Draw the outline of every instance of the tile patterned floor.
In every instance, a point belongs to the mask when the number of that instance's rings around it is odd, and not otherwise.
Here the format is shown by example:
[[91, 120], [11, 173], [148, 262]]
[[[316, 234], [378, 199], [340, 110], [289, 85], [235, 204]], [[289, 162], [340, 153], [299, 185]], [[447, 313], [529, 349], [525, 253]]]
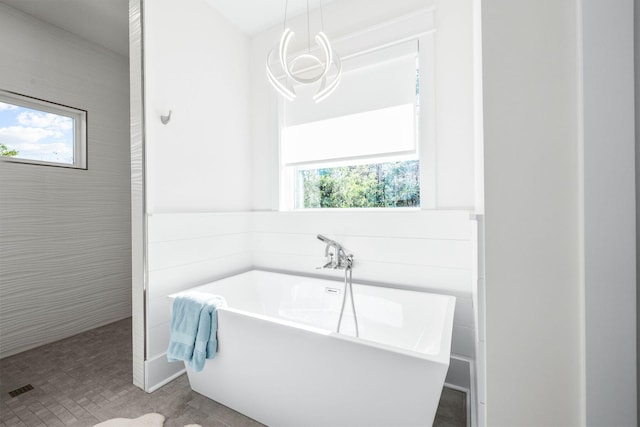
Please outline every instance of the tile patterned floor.
[[[260, 423], [194, 392], [190, 388], [185, 374], [151, 394], [146, 393], [131, 384], [131, 318], [121, 321], [16, 355], [0, 360], [0, 427], [70, 426], [85, 427], [116, 417], [134, 418], [150, 412], [158, 412], [166, 417], [165, 426], [170, 427], [196, 423], [206, 427], [246, 427], [261, 426]], [[466, 427], [466, 406], [464, 393], [445, 388], [434, 425], [438, 427]], [[11, 398], [9, 392], [30, 383], [35, 389]]]

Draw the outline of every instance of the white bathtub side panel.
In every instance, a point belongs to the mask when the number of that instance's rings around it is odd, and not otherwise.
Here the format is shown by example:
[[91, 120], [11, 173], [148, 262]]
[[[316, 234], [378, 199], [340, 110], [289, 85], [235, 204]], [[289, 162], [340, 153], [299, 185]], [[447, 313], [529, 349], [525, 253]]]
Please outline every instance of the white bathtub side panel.
[[228, 311], [219, 311], [219, 352], [215, 359], [207, 362], [204, 370], [198, 374], [188, 370], [191, 387], [196, 391], [272, 427], [283, 426], [357, 426], [432, 425], [447, 369], [446, 365], [373, 348], [338, 338], [269, 322]]

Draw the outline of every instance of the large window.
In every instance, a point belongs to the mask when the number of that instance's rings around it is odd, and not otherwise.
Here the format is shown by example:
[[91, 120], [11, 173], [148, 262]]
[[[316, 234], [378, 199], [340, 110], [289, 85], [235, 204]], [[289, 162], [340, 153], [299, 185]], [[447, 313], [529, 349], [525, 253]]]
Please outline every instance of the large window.
[[280, 141], [280, 153], [282, 176], [281, 204], [283, 209], [358, 208], [382, 208], [419, 207], [421, 195], [418, 134], [419, 100], [418, 43], [414, 40], [348, 58], [342, 62], [345, 70], [339, 87], [329, 98], [317, 104], [311, 100], [314, 88], [302, 87], [295, 89], [299, 96], [294, 102], [284, 104]]
[[0, 156], [2, 160], [15, 162], [86, 169], [86, 111], [65, 106], [8, 92], [0, 91]]

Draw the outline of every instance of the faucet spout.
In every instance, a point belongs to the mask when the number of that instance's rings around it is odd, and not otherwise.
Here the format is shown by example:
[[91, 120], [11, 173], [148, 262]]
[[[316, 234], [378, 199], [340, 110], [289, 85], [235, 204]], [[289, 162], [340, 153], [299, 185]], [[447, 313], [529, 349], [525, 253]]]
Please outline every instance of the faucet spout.
[[[326, 244], [325, 249], [325, 256], [329, 261], [321, 268], [344, 269], [351, 269], [353, 262], [353, 254], [348, 254], [341, 244], [323, 235], [318, 234], [317, 238]], [[333, 248], [332, 252], [329, 251]]]
[[335, 256], [338, 256], [339, 251], [342, 249], [340, 245], [335, 241], [323, 235], [317, 234], [317, 238], [326, 244], [325, 251], [325, 257], [329, 257], [330, 253], [329, 251], [332, 247], [334, 248]]

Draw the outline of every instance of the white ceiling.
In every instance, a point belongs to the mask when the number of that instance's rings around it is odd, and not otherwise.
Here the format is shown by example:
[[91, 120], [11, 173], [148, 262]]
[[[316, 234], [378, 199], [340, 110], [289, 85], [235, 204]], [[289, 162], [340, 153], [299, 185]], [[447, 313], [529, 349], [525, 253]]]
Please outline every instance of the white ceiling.
[[[272, 26], [283, 23], [284, 18], [285, 4], [287, 7], [287, 17], [291, 18], [306, 12], [307, 4], [307, 0], [288, 0], [288, 5], [286, 0], [205, 0], [215, 8], [239, 29], [247, 34], [252, 35], [256, 34]], [[323, 6], [335, 0], [308, 0], [310, 10], [314, 10], [320, 6], [321, 1]]]
[[[123, 55], [128, 57], [128, 22], [129, 18], [128, 0], [0, 0], [0, 2], [54, 25]], [[283, 22], [286, 0], [205, 0], [215, 8], [240, 30], [249, 35], [253, 35], [268, 28]], [[306, 12], [307, 0], [288, 0], [287, 17], [291, 18]], [[311, 11], [320, 6], [320, 0], [308, 0]], [[322, 0], [323, 6], [335, 0]]]
[[128, 7], [128, 0], [0, 0], [3, 3], [22, 11], [39, 19], [45, 21], [116, 52], [128, 57], [128, 22], [129, 18]]

